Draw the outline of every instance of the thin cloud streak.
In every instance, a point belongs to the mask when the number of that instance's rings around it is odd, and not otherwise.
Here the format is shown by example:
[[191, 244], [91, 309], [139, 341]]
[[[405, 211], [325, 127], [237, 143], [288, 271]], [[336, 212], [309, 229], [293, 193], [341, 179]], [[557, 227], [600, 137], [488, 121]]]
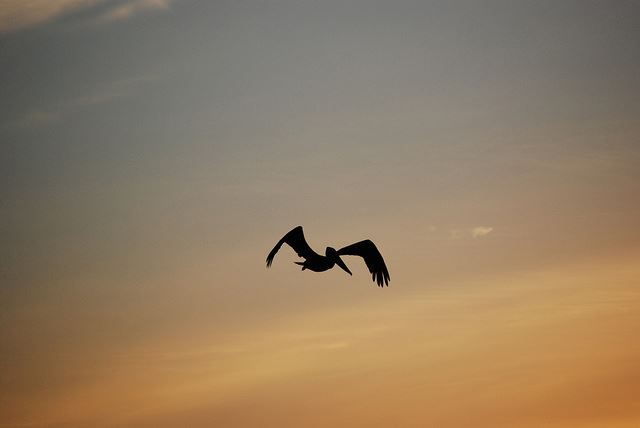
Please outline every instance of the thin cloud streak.
[[40, 25], [53, 20], [65, 14], [85, 8], [94, 6], [106, 0], [31, 0], [27, 1], [21, 0], [9, 0], [0, 3], [0, 33], [6, 33]]
[[135, 0], [128, 3], [117, 6], [101, 16], [100, 20], [104, 22], [109, 22], [127, 20], [136, 15], [145, 11], [160, 10], [168, 10], [171, 2], [171, 0]]
[[[90, 24], [105, 23], [127, 20], [139, 14], [151, 11], [164, 11], [168, 10], [172, 0], [132, 0], [123, 3], [112, 0], [32, 0], [28, 1], [10, 0], [0, 3], [0, 33], [8, 33], [42, 25], [55, 20], [65, 15], [85, 9], [95, 8], [95, 13], [104, 8], [96, 6], [103, 4], [107, 5], [107, 11], [99, 15], [97, 21], [94, 13], [93, 18], [88, 20]], [[108, 3], [117, 3], [112, 7], [108, 7]]]
[[76, 114], [89, 108], [109, 103], [118, 99], [128, 97], [134, 94], [139, 86], [153, 81], [158, 79], [156, 76], [142, 76], [129, 79], [120, 80], [110, 83], [93, 93], [86, 95], [66, 100], [54, 107], [41, 109], [34, 109], [25, 114], [19, 122], [19, 126], [26, 127], [38, 127], [48, 125], [63, 120], [67, 117]]

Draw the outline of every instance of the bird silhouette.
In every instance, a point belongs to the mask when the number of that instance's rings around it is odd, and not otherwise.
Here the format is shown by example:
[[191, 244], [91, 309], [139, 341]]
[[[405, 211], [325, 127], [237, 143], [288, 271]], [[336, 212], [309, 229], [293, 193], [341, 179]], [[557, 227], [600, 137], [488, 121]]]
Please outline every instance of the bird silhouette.
[[293, 248], [300, 257], [306, 259], [302, 262], [294, 262], [302, 267], [303, 272], [306, 269], [316, 272], [322, 272], [330, 269], [336, 264], [351, 276], [352, 273], [340, 257], [343, 255], [350, 255], [359, 256], [363, 258], [372, 276], [373, 281], [380, 287], [387, 286], [390, 280], [390, 276], [383, 258], [374, 243], [370, 240], [364, 240], [342, 248], [337, 250], [331, 247], [326, 247], [324, 256], [317, 253], [309, 246], [305, 239], [302, 226], [297, 226], [286, 234], [274, 247], [268, 255], [266, 261], [267, 267], [270, 267], [276, 254], [284, 243]]

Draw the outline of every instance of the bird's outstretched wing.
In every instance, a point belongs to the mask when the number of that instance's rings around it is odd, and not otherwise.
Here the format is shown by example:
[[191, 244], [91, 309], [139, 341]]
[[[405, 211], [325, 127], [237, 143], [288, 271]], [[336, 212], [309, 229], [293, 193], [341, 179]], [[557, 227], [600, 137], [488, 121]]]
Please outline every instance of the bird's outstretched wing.
[[306, 241], [303, 232], [302, 226], [297, 226], [286, 234], [274, 247], [268, 255], [266, 261], [267, 267], [270, 267], [276, 254], [283, 244], [285, 243], [292, 247], [299, 256], [306, 259], [320, 256], [312, 250]]
[[390, 277], [389, 273], [383, 258], [374, 243], [370, 240], [364, 240], [340, 249], [337, 253], [339, 255], [352, 255], [359, 256], [363, 258], [372, 276], [373, 281], [377, 283], [380, 287], [389, 283]]

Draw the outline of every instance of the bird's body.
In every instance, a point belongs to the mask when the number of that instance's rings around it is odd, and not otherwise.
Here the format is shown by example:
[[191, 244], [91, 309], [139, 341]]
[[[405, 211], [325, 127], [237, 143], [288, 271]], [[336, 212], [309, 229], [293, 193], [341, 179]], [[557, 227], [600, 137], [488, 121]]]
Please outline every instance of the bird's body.
[[373, 280], [380, 286], [387, 285], [390, 279], [389, 273], [382, 257], [374, 243], [368, 239], [337, 250], [331, 247], [327, 247], [324, 256], [317, 253], [308, 245], [304, 237], [302, 226], [298, 226], [289, 232], [276, 244], [267, 257], [267, 267], [270, 267], [276, 254], [283, 244], [286, 243], [294, 249], [299, 256], [305, 259], [303, 262], [294, 262], [302, 266], [302, 270], [307, 269], [316, 272], [323, 272], [329, 270], [336, 264], [351, 275], [352, 273], [344, 263], [340, 257], [342, 255], [356, 255], [363, 258], [372, 275]]
[[316, 258], [307, 259], [303, 262], [294, 262], [297, 264], [302, 266], [302, 270], [307, 269], [316, 272], [323, 272], [328, 270], [332, 268], [335, 264], [335, 262], [324, 256], [320, 256]]
[[294, 262], [297, 264], [302, 266], [302, 270], [307, 269], [316, 272], [323, 272], [328, 270], [332, 268], [336, 263], [335, 256], [336, 250], [328, 246], [325, 257], [316, 253], [308, 255], [304, 262]]

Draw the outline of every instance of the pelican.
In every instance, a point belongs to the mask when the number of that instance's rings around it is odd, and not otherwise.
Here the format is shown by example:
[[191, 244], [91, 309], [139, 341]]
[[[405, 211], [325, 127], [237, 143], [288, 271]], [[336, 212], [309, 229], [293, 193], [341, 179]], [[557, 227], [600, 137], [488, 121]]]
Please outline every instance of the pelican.
[[390, 279], [389, 273], [382, 256], [373, 242], [367, 239], [342, 248], [338, 250], [331, 247], [326, 247], [324, 256], [317, 253], [309, 246], [305, 239], [302, 226], [297, 226], [286, 234], [274, 247], [268, 255], [266, 261], [267, 267], [270, 267], [276, 254], [284, 243], [293, 248], [300, 257], [306, 259], [302, 262], [294, 262], [302, 267], [302, 272], [306, 269], [316, 272], [322, 272], [330, 269], [336, 264], [351, 276], [353, 274], [339, 256], [343, 255], [350, 255], [359, 256], [363, 258], [372, 276], [373, 281], [376, 282], [379, 287], [388, 286]]

